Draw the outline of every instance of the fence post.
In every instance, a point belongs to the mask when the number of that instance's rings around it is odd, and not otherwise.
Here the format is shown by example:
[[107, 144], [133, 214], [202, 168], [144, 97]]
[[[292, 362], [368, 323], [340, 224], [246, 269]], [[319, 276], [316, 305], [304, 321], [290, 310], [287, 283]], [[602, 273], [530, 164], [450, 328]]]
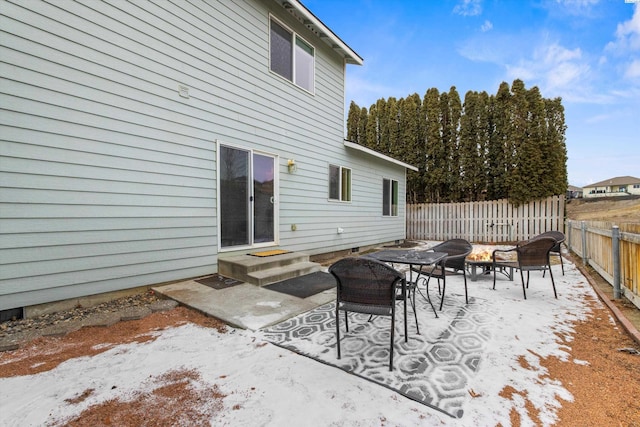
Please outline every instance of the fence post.
[[572, 230], [572, 222], [571, 220], [567, 220], [566, 226], [567, 244], [567, 248], [570, 250], [572, 250], [572, 244], [571, 246], [572, 240], [571, 236]]
[[587, 252], [587, 248], [586, 233], [587, 229], [585, 221], [582, 221], [581, 224], [582, 245], [582, 252], [583, 264], [587, 266], [587, 259], [588, 261]]
[[612, 228], [612, 246], [613, 268], [613, 293], [614, 299], [621, 299], [620, 276], [620, 231], [618, 226], [614, 225]]

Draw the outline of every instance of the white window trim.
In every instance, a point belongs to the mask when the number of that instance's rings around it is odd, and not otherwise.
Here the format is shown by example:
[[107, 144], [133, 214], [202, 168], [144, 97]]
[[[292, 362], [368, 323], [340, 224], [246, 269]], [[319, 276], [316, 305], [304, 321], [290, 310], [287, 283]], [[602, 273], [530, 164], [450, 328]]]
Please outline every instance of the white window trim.
[[[329, 194], [328, 201], [336, 203], [351, 203], [353, 198], [353, 169], [334, 164], [329, 164], [329, 189], [328, 187]], [[338, 168], [338, 176], [339, 180], [338, 185], [338, 199], [331, 198], [330, 194], [331, 192], [331, 179], [330, 174], [332, 166]], [[343, 170], [349, 170], [349, 186], [350, 200], [342, 200], [342, 180]]]
[[[277, 246], [280, 244], [279, 215], [279, 191], [280, 187], [279, 180], [279, 175], [277, 167], [274, 171], [274, 199], [275, 203], [274, 210], [274, 218], [278, 218], [274, 222], [274, 242], [260, 243], [253, 243], [249, 245], [242, 245], [230, 247], [222, 247], [222, 235], [220, 231], [222, 226], [219, 204], [221, 199], [220, 174], [220, 147], [223, 146], [246, 151], [250, 153], [249, 160], [252, 169], [253, 154], [255, 153], [267, 156], [273, 157], [275, 166], [279, 165], [279, 156], [276, 154], [250, 148], [238, 144], [230, 143], [217, 139], [216, 141], [216, 206], [217, 246], [218, 252], [232, 252], [242, 250]], [[253, 218], [251, 218], [251, 228], [253, 231]]]
[[[292, 85], [310, 94], [315, 96], [316, 70], [316, 49], [315, 45], [311, 43], [280, 20], [271, 14], [269, 16], [269, 29], [268, 38], [269, 52], [267, 60], [268, 64], [267, 65], [269, 72]], [[285, 29], [292, 33], [292, 79], [290, 80], [271, 69], [271, 24], [272, 20], [276, 22]], [[313, 81], [312, 90], [309, 90], [295, 83], [296, 75], [296, 66], [295, 55], [296, 37], [299, 38], [313, 49]]]
[[[382, 205], [384, 209], [384, 188], [385, 180], [388, 180], [390, 188], [389, 189], [389, 207], [390, 211], [387, 215], [383, 210], [382, 214], [383, 218], [397, 218], [399, 215], [399, 199], [400, 193], [399, 195], [400, 188], [398, 179], [383, 177], [382, 181], [383, 189], [382, 198], [383, 196]], [[396, 209], [396, 215], [393, 214], [393, 183], [395, 182], [398, 189], [398, 195], [397, 193], [398, 203]]]

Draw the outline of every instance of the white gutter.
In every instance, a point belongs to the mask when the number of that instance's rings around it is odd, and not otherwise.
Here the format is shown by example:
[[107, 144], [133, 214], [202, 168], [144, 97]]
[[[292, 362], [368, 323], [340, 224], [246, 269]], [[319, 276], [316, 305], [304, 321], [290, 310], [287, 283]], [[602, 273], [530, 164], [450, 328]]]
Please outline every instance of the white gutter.
[[348, 140], [344, 140], [344, 144], [346, 147], [354, 149], [368, 154], [381, 159], [389, 162], [417, 172], [420, 170], [416, 167], [408, 164], [398, 160], [375, 151]]

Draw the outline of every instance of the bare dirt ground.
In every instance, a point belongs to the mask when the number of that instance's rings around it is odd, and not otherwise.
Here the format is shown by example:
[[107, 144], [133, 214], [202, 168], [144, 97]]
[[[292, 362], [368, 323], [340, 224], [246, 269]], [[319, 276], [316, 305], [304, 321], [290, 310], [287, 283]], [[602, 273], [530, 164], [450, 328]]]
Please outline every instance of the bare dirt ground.
[[568, 219], [576, 220], [593, 221], [629, 222], [640, 223], [640, 198], [633, 199], [619, 200], [615, 198], [599, 199], [586, 199], [573, 199], [568, 202], [566, 206], [566, 215]]
[[[107, 327], [94, 327], [82, 328], [63, 337], [40, 337], [28, 343], [17, 350], [0, 353], [0, 378], [23, 375], [32, 375], [51, 370], [68, 359], [94, 356], [120, 344], [151, 341], [157, 338], [154, 332], [188, 323], [194, 323], [204, 327], [214, 328], [221, 332], [226, 331], [226, 326], [221, 322], [184, 307], [177, 307], [170, 311], [154, 313], [139, 320], [122, 321]], [[207, 425], [210, 420], [215, 420], [215, 410], [219, 411], [223, 406], [222, 400], [225, 396], [214, 386], [203, 389], [195, 389], [189, 385], [198, 375], [196, 371], [182, 370], [168, 372], [156, 379], [157, 387], [152, 393], [135, 395], [128, 400], [112, 400], [93, 406], [65, 424], [72, 426], [121, 426], [160, 425], [164, 426], [183, 425]], [[77, 397], [67, 403], [76, 405], [91, 396], [94, 390], [77, 390]], [[217, 405], [201, 405], [203, 401], [216, 401]], [[208, 410], [202, 411], [203, 406]]]

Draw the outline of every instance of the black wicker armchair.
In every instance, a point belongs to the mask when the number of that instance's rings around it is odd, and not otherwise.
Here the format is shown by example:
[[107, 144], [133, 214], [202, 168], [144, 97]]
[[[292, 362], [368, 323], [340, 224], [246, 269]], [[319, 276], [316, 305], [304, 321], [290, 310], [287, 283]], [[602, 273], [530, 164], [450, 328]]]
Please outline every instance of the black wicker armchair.
[[[499, 249], [494, 250], [492, 255], [493, 269], [493, 289], [495, 289], [496, 281], [496, 273], [497, 267], [512, 267], [520, 270], [524, 298], [526, 301], [526, 289], [529, 285], [529, 273], [536, 270], [545, 272], [549, 270], [555, 298], [557, 299], [557, 295], [554, 278], [550, 266], [550, 253], [556, 244], [556, 240], [552, 237], [537, 237], [528, 241], [520, 242], [515, 248], [503, 250]], [[515, 252], [517, 255], [517, 261], [499, 259], [496, 255], [509, 252]], [[525, 286], [524, 275], [523, 271], [527, 271], [527, 278]]]
[[563, 232], [557, 231], [548, 231], [534, 237], [533, 240], [542, 237], [551, 237], [555, 239], [556, 243], [552, 249], [550, 253], [551, 255], [555, 255], [559, 257], [561, 266], [562, 275], [564, 276], [564, 271], [563, 258], [561, 252], [561, 245], [565, 240], [565, 236]]
[[[414, 271], [419, 273], [418, 279], [423, 275], [427, 280], [429, 277], [437, 279], [439, 293], [441, 290], [441, 298], [440, 309], [442, 311], [446, 287], [446, 275], [462, 274], [464, 278], [465, 297], [465, 301], [468, 305], [468, 296], [466, 275], [465, 260], [468, 255], [472, 252], [473, 248], [470, 242], [464, 239], [451, 239], [430, 248], [430, 250], [447, 253], [447, 257], [432, 271], [422, 268], [413, 268]], [[440, 278], [443, 282], [442, 289], [440, 289]]]
[[337, 283], [336, 318], [337, 358], [341, 359], [339, 311], [344, 311], [346, 331], [349, 331], [347, 312], [352, 312], [368, 314], [379, 316], [387, 316], [391, 317], [390, 330], [390, 353], [389, 370], [393, 370], [393, 354], [395, 323], [395, 308], [398, 288], [406, 280], [404, 274], [379, 261], [362, 257], [355, 257], [341, 259], [329, 267], [329, 271], [335, 278]]

